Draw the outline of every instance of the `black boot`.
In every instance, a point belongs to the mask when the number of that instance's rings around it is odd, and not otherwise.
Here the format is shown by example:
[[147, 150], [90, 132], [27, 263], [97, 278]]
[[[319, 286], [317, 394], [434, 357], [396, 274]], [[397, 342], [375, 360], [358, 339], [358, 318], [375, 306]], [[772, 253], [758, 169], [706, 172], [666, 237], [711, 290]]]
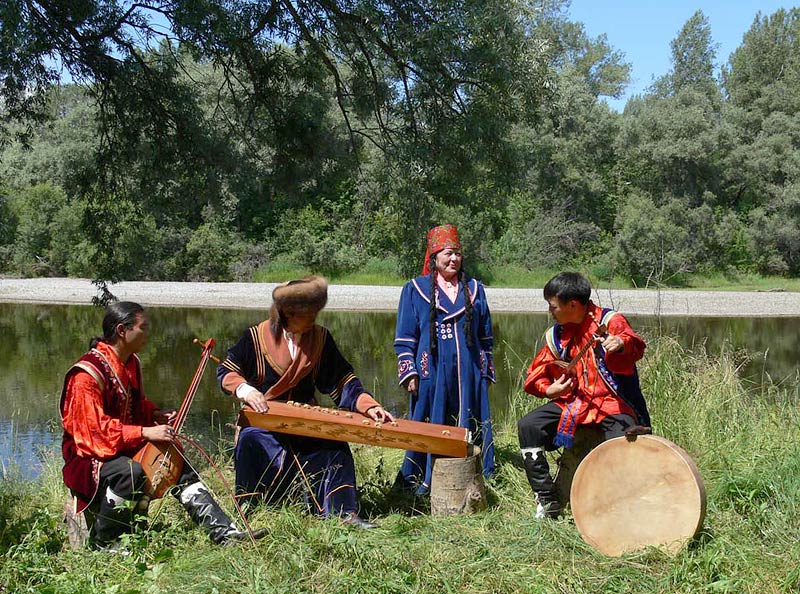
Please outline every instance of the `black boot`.
[[544, 448], [526, 448], [522, 450], [523, 460], [527, 478], [537, 499], [536, 518], [557, 518], [562, 511], [562, 507], [558, 499], [554, 483], [549, 472], [549, 467], [545, 455]]
[[[225, 512], [214, 499], [205, 486], [200, 482], [196, 482], [183, 489], [179, 495], [179, 500], [195, 523], [205, 529], [212, 541], [218, 544], [249, 539], [249, 533], [240, 531]], [[266, 535], [266, 529], [254, 530], [252, 536], [257, 539]]]
[[90, 531], [89, 540], [93, 547], [102, 550], [112, 550], [121, 535], [132, 531], [135, 505], [134, 501], [126, 499], [107, 488], [101, 499], [99, 508]]

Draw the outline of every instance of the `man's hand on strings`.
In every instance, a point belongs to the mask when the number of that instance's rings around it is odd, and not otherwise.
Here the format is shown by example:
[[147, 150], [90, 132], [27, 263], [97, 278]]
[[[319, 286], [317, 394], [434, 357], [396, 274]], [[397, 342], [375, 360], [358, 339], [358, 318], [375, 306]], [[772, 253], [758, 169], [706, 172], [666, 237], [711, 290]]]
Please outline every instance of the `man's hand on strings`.
[[607, 353], [622, 351], [624, 347], [624, 343], [621, 337], [617, 335], [608, 334], [602, 339], [601, 344]]
[[575, 385], [575, 381], [572, 377], [565, 374], [562, 374], [558, 379], [554, 380], [552, 384], [546, 389], [545, 394], [550, 398], [557, 398], [573, 389]]
[[153, 413], [153, 419], [156, 424], [161, 425], [172, 424], [177, 416], [177, 411], [174, 409], [156, 409]]
[[154, 425], [156, 426], [144, 427], [142, 429], [142, 437], [149, 442], [158, 442], [171, 443], [175, 441], [176, 435], [176, 431], [172, 426], [164, 424]]
[[244, 398], [245, 403], [258, 413], [267, 413], [269, 409], [268, 399], [265, 395], [257, 390], [252, 390]]
[[390, 422], [394, 421], [393, 415], [387, 411], [381, 406], [374, 406], [367, 410], [365, 414], [374, 421], [379, 422]]

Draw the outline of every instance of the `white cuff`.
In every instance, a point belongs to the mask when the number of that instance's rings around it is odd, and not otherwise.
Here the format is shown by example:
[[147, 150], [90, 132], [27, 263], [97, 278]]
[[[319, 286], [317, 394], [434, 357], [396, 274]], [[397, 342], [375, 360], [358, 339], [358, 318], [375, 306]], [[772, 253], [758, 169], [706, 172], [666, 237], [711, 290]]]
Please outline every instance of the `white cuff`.
[[235, 393], [236, 397], [244, 402], [248, 396], [253, 392], [261, 393], [256, 388], [246, 383], [242, 383], [236, 388]]

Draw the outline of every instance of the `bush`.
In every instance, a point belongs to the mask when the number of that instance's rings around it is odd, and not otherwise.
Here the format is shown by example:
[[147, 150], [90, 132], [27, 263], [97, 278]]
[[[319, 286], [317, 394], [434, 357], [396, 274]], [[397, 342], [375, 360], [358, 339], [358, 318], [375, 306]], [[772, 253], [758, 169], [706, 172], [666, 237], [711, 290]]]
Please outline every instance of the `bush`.
[[107, 194], [96, 187], [83, 201], [83, 217], [82, 226], [84, 238], [80, 245], [80, 266], [86, 270], [88, 276], [114, 281], [133, 279], [150, 279], [154, 264], [158, 263], [164, 253], [163, 244], [164, 235], [157, 226], [154, 215], [143, 212], [141, 207], [124, 194]]
[[224, 282], [233, 280], [233, 265], [245, 250], [244, 242], [234, 232], [217, 222], [212, 221], [203, 224], [191, 234], [191, 238], [186, 248], [186, 256], [188, 263], [188, 281], [217, 281]]
[[689, 199], [668, 197], [661, 200], [662, 205], [658, 207], [650, 197], [642, 194], [631, 194], [626, 199], [617, 217], [617, 232], [612, 253], [612, 259], [614, 266], [636, 280], [664, 283], [690, 272], [726, 271], [731, 267], [741, 266], [748, 257], [743, 225], [734, 214], [728, 211], [715, 210], [707, 203], [694, 207], [689, 206]]
[[591, 248], [600, 233], [599, 228], [592, 223], [577, 221], [571, 214], [566, 204], [546, 204], [541, 200], [529, 194], [517, 194], [511, 198], [509, 205], [509, 223], [507, 229], [493, 250], [493, 261], [500, 264], [517, 264], [530, 271], [543, 268], [557, 269], [572, 261], [583, 252]]
[[28, 187], [10, 196], [9, 207], [10, 213], [15, 221], [13, 246], [9, 250], [11, 270], [26, 276], [45, 276], [62, 275], [66, 273], [80, 240], [80, 227], [82, 215], [82, 205], [76, 201], [70, 202], [61, 187], [46, 183]]
[[320, 207], [310, 206], [287, 211], [272, 235], [265, 238], [269, 253], [272, 257], [285, 256], [291, 262], [301, 267], [325, 274], [334, 275], [355, 270], [363, 264], [365, 258], [363, 247], [357, 244], [358, 235], [349, 202], [337, 203], [323, 201]]
[[782, 191], [781, 196], [768, 207], [755, 208], [749, 215], [747, 232], [756, 268], [761, 274], [774, 275], [797, 274], [800, 270], [800, 187], [796, 184], [787, 187]]

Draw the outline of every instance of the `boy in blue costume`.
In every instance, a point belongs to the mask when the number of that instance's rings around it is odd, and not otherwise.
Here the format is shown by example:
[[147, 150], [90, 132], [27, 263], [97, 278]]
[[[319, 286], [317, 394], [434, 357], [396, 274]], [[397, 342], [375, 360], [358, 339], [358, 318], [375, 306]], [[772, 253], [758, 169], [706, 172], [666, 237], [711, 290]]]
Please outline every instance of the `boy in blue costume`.
[[[315, 389], [330, 395], [337, 407], [362, 413], [376, 421], [392, 421], [393, 417], [366, 391], [350, 365], [340, 352], [328, 330], [315, 324], [316, 316], [327, 302], [327, 283], [323, 277], [311, 277], [281, 284], [273, 292], [273, 303], [269, 319], [247, 330], [220, 365], [217, 372], [223, 391], [236, 397], [257, 412], [268, 412], [270, 399], [315, 404]], [[354, 461], [347, 443], [275, 432], [256, 427], [246, 427], [241, 430], [235, 451], [236, 486], [240, 493], [259, 494], [273, 501], [280, 500], [297, 478], [303, 478], [307, 503], [322, 517], [341, 517], [344, 523], [362, 528], [374, 528], [375, 524], [364, 520], [358, 515]]]

